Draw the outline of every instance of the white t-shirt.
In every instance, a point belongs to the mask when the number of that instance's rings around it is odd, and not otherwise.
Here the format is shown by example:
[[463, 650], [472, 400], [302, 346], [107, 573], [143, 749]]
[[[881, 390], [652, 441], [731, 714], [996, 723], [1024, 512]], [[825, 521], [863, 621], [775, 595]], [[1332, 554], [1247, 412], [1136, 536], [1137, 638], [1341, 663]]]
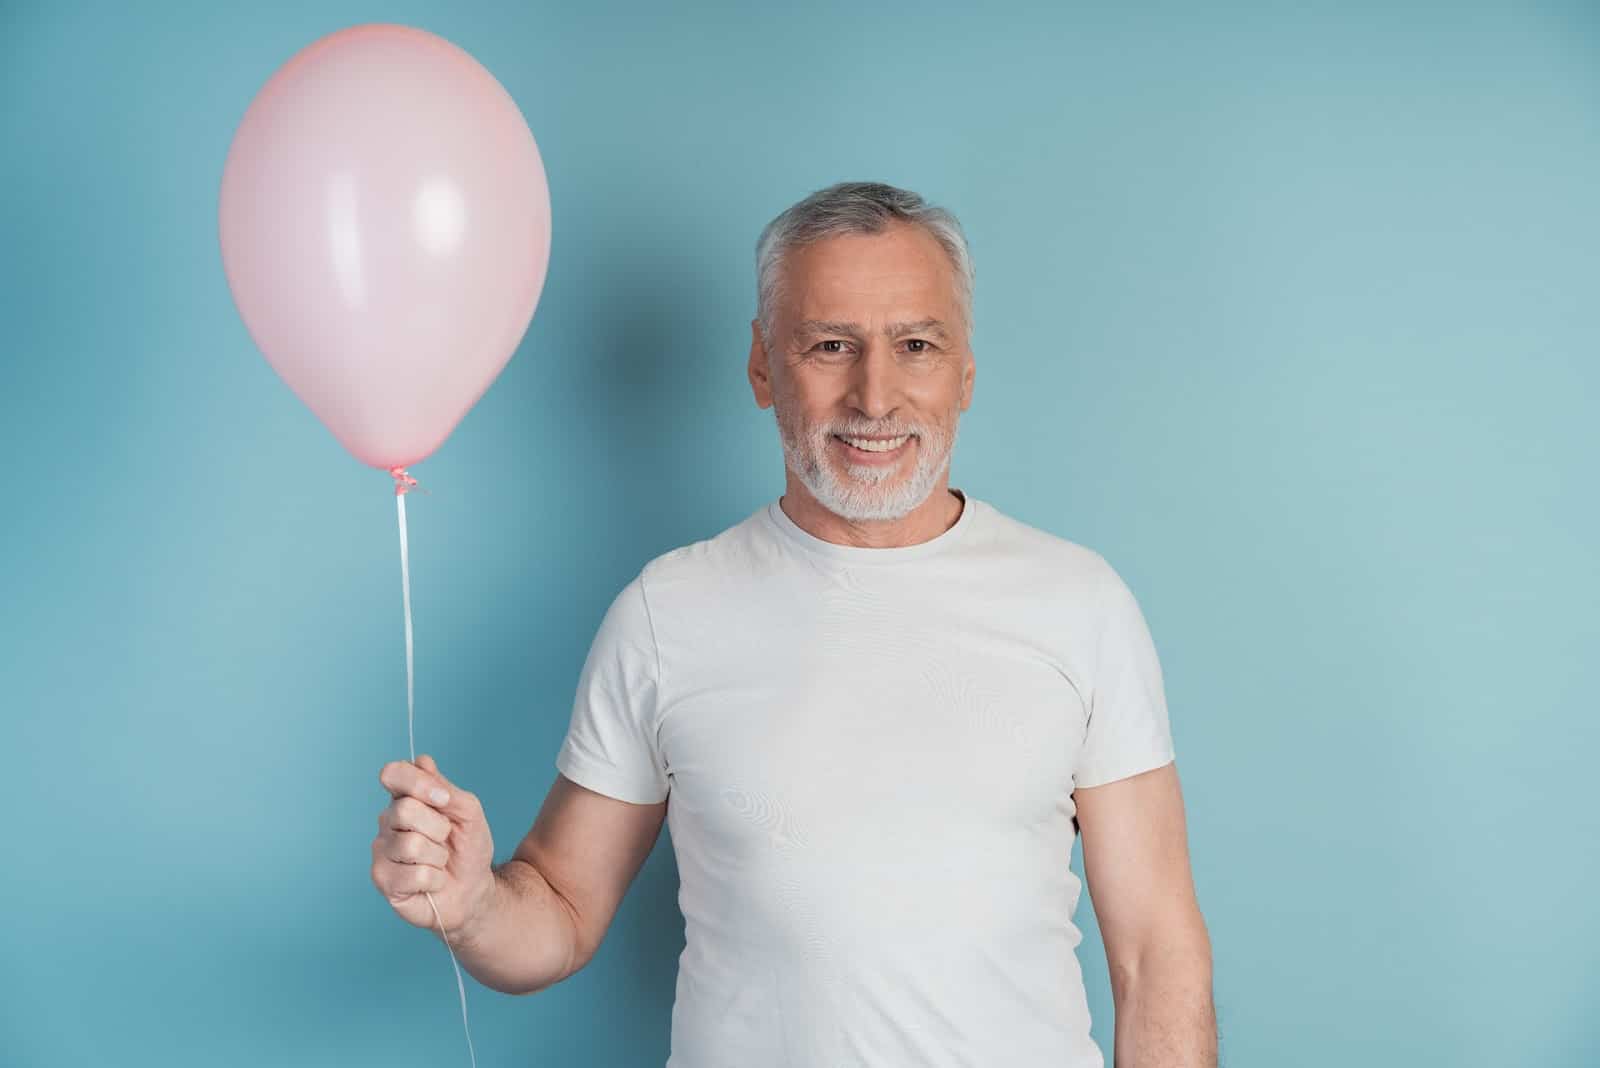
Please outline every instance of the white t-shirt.
[[927, 542], [896, 548], [847, 547], [817, 538], [794, 523], [775, 500], [728, 530], [653, 558], [609, 605], [584, 665], [557, 769], [582, 786], [636, 804], [666, 800], [687, 939], [679, 961], [668, 1068], [996, 1068], [1102, 1068], [1075, 950], [1083, 937], [1071, 920], [1082, 886], [1069, 867], [1075, 835], [1073, 791], [1160, 767], [1175, 759], [1161, 673], [1153, 642], [1133, 594], [1101, 554], [1008, 517], [992, 506], [953, 489], [966, 502], [955, 525]]

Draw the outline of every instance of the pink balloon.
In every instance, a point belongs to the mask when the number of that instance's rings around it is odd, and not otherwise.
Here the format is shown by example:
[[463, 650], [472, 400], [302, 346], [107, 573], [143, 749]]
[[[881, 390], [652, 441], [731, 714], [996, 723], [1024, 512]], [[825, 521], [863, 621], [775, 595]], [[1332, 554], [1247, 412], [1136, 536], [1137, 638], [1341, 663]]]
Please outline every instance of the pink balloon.
[[230, 145], [220, 188], [219, 233], [226, 280], [249, 333], [276, 372], [358, 460], [384, 470], [416, 463], [437, 449], [500, 373], [527, 330], [546, 276], [550, 239], [548, 184], [537, 145], [517, 105], [496, 79], [469, 54], [437, 35], [402, 25], [371, 24], [346, 28], [311, 43], [273, 74], [250, 105]]

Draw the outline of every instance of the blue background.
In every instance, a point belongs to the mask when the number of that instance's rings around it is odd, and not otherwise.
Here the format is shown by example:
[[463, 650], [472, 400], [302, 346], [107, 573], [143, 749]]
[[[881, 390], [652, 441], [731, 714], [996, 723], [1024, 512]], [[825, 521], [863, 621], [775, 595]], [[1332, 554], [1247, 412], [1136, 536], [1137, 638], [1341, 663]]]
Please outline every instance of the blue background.
[[[1600, 1064], [1600, 922], [1595, 795], [1600, 308], [1600, 19], [1593, 5], [1174, 5], [1141, 9], [905, 4], [738, 5], [315, 3], [273, 5], [11, 3], [0, 9], [0, 446], [0, 657], [6, 808], [0, 930], [0, 1059], [9, 1065], [466, 1065], [455, 979], [442, 945], [396, 918], [368, 879], [382, 762], [407, 755], [398, 547], [390, 479], [347, 456], [255, 351], [226, 290], [216, 239], [217, 182], [234, 126], [267, 76], [313, 38], [360, 21], [405, 21], [448, 37], [483, 61], [520, 103], [547, 162], [555, 218], [550, 276], [531, 328], [505, 372], [439, 451], [412, 471], [432, 493], [409, 498], [417, 658], [417, 747], [483, 800], [506, 858], [544, 799], [584, 653], [608, 601], [648, 558], [737, 522], [783, 490], [778, 436], [744, 379], [758, 229], [806, 192], [840, 179], [890, 180], [957, 211], [978, 263], [975, 403], [963, 419], [951, 482], [1014, 516], [1104, 552], [1140, 597], [1164, 664], [1200, 900], [1213, 941], [1224, 1066]], [[593, 965], [531, 999], [467, 987], [480, 1064], [662, 1065], [682, 928], [665, 831]], [[1078, 913], [1096, 1037], [1110, 1061], [1113, 1023], [1103, 955], [1086, 895]]]

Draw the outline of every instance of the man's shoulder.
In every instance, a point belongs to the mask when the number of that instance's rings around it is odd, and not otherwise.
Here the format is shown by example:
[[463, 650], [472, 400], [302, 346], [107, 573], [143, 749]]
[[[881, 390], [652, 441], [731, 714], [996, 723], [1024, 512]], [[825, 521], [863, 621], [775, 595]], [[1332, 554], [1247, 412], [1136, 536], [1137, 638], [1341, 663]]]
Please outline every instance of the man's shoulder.
[[766, 505], [713, 535], [672, 548], [649, 559], [640, 570], [639, 581], [652, 593], [655, 589], [688, 583], [692, 585], [733, 575], [749, 567], [753, 560], [761, 556], [763, 544], [761, 525]]
[[1044, 575], [1051, 575], [1095, 582], [1102, 580], [1111, 566], [1101, 553], [1085, 544], [1018, 518], [985, 501], [979, 505], [987, 510], [987, 543], [1000, 554], [1016, 561], [1026, 569]]

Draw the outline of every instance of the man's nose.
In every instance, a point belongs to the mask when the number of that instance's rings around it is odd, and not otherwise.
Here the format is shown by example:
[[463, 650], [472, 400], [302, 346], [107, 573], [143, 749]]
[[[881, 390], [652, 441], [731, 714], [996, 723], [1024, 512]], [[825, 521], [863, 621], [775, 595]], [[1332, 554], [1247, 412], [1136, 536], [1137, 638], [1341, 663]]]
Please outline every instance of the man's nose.
[[896, 359], [892, 342], [878, 338], [866, 343], [861, 357], [853, 366], [850, 377], [850, 389], [847, 401], [870, 419], [880, 419], [895, 407], [902, 389], [901, 377], [903, 370]]

